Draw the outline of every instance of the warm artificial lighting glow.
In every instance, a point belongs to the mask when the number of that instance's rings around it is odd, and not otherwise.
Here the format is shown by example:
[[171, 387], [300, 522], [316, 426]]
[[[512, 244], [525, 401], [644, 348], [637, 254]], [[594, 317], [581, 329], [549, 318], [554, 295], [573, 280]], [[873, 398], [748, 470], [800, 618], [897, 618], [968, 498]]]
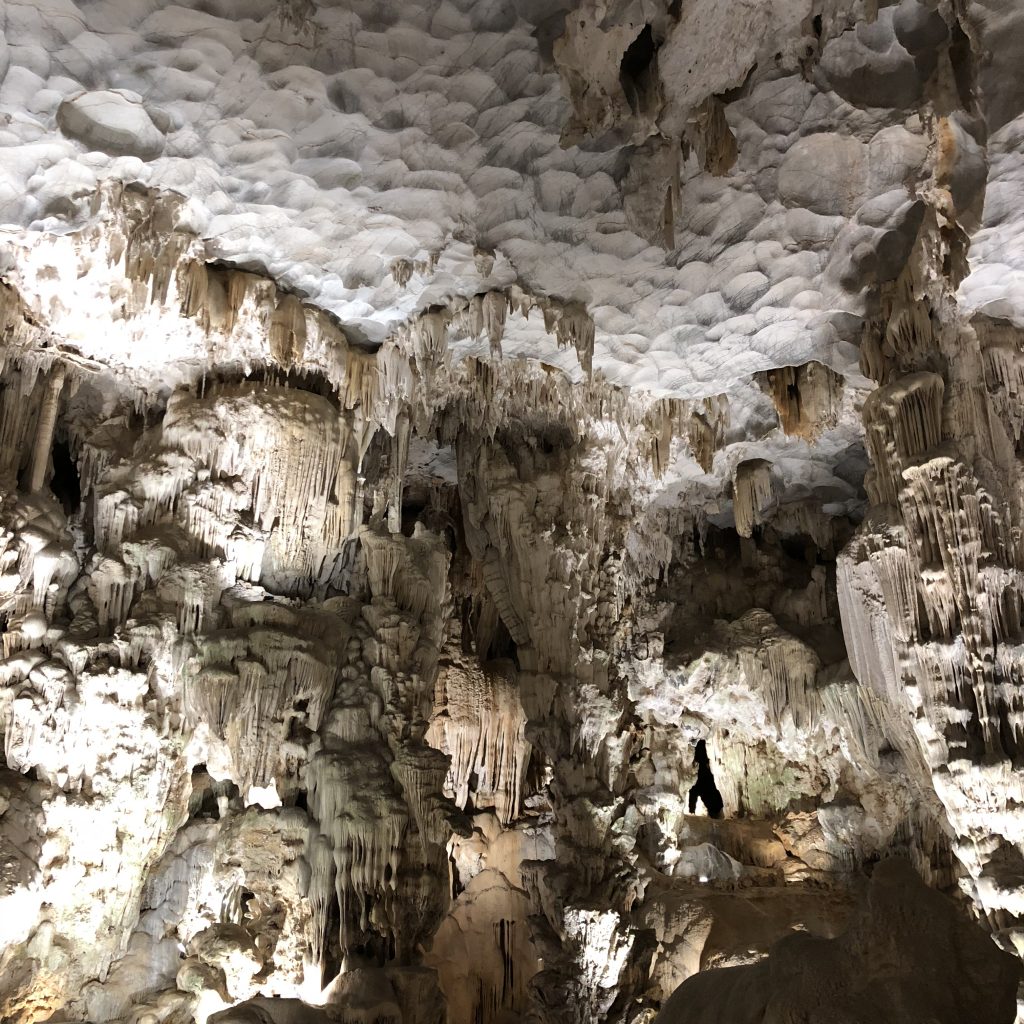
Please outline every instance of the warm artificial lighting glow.
[[307, 960], [303, 965], [303, 977], [299, 989], [299, 998], [305, 1003], [313, 1006], [324, 1005], [326, 992], [321, 986], [322, 969], [320, 965], [312, 963]]

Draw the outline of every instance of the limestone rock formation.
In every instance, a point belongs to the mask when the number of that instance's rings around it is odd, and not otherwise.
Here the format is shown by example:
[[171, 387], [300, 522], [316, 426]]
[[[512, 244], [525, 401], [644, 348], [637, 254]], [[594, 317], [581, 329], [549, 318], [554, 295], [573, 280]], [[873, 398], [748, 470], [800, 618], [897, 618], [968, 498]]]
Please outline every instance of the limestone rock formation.
[[794, 1020], [843, 1020], [855, 1024], [886, 1020], [970, 1023], [1013, 1019], [1020, 964], [1008, 952], [994, 959], [983, 931], [960, 917], [950, 903], [926, 888], [906, 861], [889, 860], [876, 867], [864, 903], [846, 932], [833, 940], [795, 933], [777, 942], [764, 962], [696, 975], [678, 988], [655, 1020], [661, 1024], [684, 1024], [691, 1021], [703, 1024], [756, 1024]]
[[1015, 0], [194, 0], [0, 0], [0, 1020], [14, 1024], [646, 1024], [709, 1020], [1024, 1021], [1024, 503], [1021, 444], [1024, 421], [1023, 10]]

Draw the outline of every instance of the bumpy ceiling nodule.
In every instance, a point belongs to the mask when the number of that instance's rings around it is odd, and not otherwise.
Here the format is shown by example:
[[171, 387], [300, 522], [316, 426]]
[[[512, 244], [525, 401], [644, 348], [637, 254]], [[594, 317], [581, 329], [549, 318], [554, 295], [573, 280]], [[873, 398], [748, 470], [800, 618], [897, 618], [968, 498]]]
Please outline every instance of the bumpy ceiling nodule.
[[720, 1024], [1013, 1024], [1024, 956], [1024, 154], [1024, 9], [1014, 0], [290, 0], [0, 0], [0, 1019], [11, 1024]]

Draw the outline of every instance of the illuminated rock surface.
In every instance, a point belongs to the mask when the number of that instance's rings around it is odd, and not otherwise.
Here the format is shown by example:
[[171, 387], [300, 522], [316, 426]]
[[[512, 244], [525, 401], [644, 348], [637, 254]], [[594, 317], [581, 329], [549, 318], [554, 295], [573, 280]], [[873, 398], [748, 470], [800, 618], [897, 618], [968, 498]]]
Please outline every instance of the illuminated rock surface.
[[1023, 9], [1013, 0], [552, 0], [185, 0], [0, 0], [0, 864], [0, 1020], [260, 1024], [618, 1024], [873, 1020], [1012, 1022], [1024, 945], [1024, 503], [1019, 450], [1024, 419]]

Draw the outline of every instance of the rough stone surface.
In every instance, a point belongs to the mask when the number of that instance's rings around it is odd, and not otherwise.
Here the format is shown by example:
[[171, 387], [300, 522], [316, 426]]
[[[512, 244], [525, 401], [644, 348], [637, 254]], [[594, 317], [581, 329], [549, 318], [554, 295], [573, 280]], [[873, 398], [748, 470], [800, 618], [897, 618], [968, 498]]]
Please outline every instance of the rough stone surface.
[[144, 160], [152, 160], [160, 155], [164, 142], [163, 136], [142, 104], [141, 97], [121, 91], [104, 90], [84, 93], [62, 102], [57, 111], [57, 122], [63, 132], [81, 142], [91, 149], [101, 150], [114, 156], [136, 156]]
[[832, 940], [797, 933], [778, 942], [762, 963], [702, 973], [679, 987], [655, 1019], [658, 1024], [770, 1024], [793, 1020], [837, 1020], [857, 1024], [881, 1020], [970, 1024], [1013, 1019], [1020, 966], [1009, 953], [993, 959], [985, 933], [960, 917], [949, 903], [926, 889], [908, 863], [892, 859], [876, 867], [864, 904], [847, 932]]

